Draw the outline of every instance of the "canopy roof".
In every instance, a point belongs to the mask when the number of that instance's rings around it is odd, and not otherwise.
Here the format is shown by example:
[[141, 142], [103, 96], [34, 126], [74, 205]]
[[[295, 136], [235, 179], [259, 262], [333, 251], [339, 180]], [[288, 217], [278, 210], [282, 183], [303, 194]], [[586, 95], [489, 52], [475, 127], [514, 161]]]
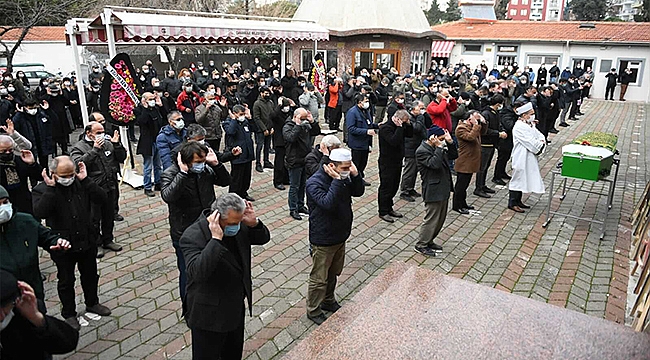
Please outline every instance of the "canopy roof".
[[306, 20], [313, 21], [329, 30], [331, 35], [342, 36], [369, 34], [386, 34], [417, 38], [429, 37], [444, 38], [444, 35], [432, 30], [417, 0], [303, 0], [294, 15], [293, 20]]
[[329, 33], [327, 29], [312, 22], [273, 18], [251, 17], [255, 20], [245, 20], [226, 14], [202, 13], [133, 8], [110, 7], [105, 9], [105, 13], [86, 24], [80, 25], [77, 40], [80, 45], [102, 45], [107, 42], [106, 29], [106, 13], [110, 14], [110, 22], [114, 28], [116, 44], [141, 43], [197, 43], [218, 45], [223, 44], [266, 44], [298, 41], [302, 40], [317, 41], [329, 41]]

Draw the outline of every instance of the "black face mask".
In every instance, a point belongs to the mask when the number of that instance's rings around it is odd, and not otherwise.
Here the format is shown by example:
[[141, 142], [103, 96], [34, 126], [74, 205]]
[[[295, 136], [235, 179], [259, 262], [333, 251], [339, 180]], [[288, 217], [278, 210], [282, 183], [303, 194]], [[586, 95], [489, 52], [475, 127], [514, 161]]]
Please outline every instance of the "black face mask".
[[13, 160], [14, 158], [14, 154], [12, 153], [0, 153], [0, 161], [5, 162], [9, 162]]

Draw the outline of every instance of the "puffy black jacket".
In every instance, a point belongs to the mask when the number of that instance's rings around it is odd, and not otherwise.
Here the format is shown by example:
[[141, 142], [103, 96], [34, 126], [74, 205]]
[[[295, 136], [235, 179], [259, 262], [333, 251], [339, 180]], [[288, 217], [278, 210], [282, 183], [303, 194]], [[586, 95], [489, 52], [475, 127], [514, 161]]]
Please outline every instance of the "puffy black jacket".
[[272, 100], [268, 99], [265, 99], [260, 96], [254, 104], [253, 109], [252, 115], [256, 125], [257, 132], [262, 132], [269, 130], [273, 127], [272, 115], [275, 109], [277, 102], [274, 104]]
[[361, 176], [353, 176], [345, 180], [336, 180], [331, 177], [321, 168], [307, 180], [306, 187], [307, 202], [310, 211], [309, 228], [309, 242], [318, 246], [331, 246], [345, 242], [350, 235], [353, 221], [352, 202], [352, 197], [361, 197], [365, 190]]
[[305, 158], [305, 170], [307, 178], [309, 178], [319, 170], [325, 164], [330, 164], [329, 156], [323, 154], [320, 150], [320, 145], [316, 145], [312, 150]]
[[505, 139], [499, 141], [499, 148], [508, 149], [512, 149], [513, 147], [512, 131], [517, 120], [518, 120], [518, 116], [510, 105], [501, 109], [499, 113], [499, 116], [502, 129], [507, 133], [508, 137]]
[[404, 155], [404, 147], [405, 137], [413, 137], [413, 125], [404, 123], [402, 127], [398, 127], [391, 119], [379, 127], [379, 149], [380, 147], [379, 162], [380, 166], [401, 166]]
[[229, 118], [222, 123], [226, 134], [226, 147], [227, 151], [238, 146], [242, 148], [242, 153], [236, 158], [231, 161], [232, 164], [242, 164], [251, 162], [255, 160], [255, 154], [253, 146], [253, 141], [251, 135], [251, 130], [247, 119], [242, 122]]
[[168, 205], [169, 211], [170, 234], [173, 241], [179, 241], [185, 229], [191, 225], [201, 214], [203, 210], [208, 209], [215, 200], [214, 186], [228, 186], [230, 183], [230, 176], [227, 170], [221, 162], [216, 166], [210, 166], [206, 164], [205, 170], [199, 174], [191, 172], [182, 173], [177, 163], [173, 163], [172, 166], [166, 169], [161, 176], [162, 198]]
[[422, 114], [415, 116], [411, 113], [411, 118], [410, 120], [413, 126], [413, 137], [405, 137], [405, 151], [404, 156], [407, 158], [414, 158], [417, 149], [420, 145], [423, 140], [427, 139], [427, 128], [425, 122], [425, 116]]
[[376, 106], [387, 106], [389, 95], [389, 87], [387, 86], [379, 85], [375, 91], [376, 96], [377, 98], [377, 102]]
[[117, 173], [120, 172], [119, 163], [125, 162], [126, 156], [126, 150], [119, 141], [114, 143], [107, 139], [104, 143], [102, 149], [95, 148], [93, 142], [84, 139], [77, 142], [71, 149], [70, 156], [77, 165], [82, 160], [86, 166], [88, 176], [100, 186], [110, 189], [115, 189], [117, 186]]
[[481, 136], [481, 146], [486, 147], [493, 147], [498, 145], [499, 139], [499, 131], [501, 130], [501, 126], [498, 112], [490, 107], [488, 107], [481, 113], [488, 123], [488, 127], [487, 134]]
[[[77, 179], [69, 186], [56, 185], [52, 187], [42, 182], [33, 188], [33, 200], [34, 216], [46, 220], [47, 226], [60, 235], [60, 237], [70, 241], [72, 247], [70, 251], [82, 251], [90, 249], [96, 246], [95, 240], [98, 234], [92, 220], [91, 211], [91, 203], [101, 204], [107, 201], [107, 194], [93, 181], [88, 177], [81, 181]], [[53, 258], [59, 255], [58, 251], [50, 253]]]
[[285, 142], [283, 134], [283, 128], [286, 121], [290, 119], [293, 113], [294, 109], [293, 107], [286, 113], [282, 111], [283, 106], [281, 105], [276, 107], [272, 115], [273, 128], [274, 130], [273, 139], [275, 147], [285, 147]]
[[285, 159], [285, 165], [287, 169], [292, 169], [304, 166], [305, 164], [305, 158], [311, 150], [309, 130], [311, 130], [311, 125], [307, 124], [303, 124], [299, 125], [294, 122], [293, 119], [288, 119], [285, 123], [282, 131], [284, 136], [286, 152]]

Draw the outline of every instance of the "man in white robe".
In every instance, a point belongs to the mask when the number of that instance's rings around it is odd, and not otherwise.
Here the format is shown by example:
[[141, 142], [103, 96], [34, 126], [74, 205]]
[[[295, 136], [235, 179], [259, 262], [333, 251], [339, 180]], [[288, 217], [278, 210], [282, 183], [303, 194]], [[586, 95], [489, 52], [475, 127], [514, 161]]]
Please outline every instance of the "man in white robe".
[[525, 212], [524, 209], [531, 208], [522, 202], [522, 193], [536, 193], [541, 194], [545, 193], [545, 188], [542, 177], [540, 173], [537, 155], [541, 154], [546, 145], [545, 137], [536, 127], [535, 113], [531, 103], [527, 103], [515, 109], [519, 117], [513, 128], [513, 135], [512, 168], [513, 168], [512, 179], [509, 184], [509, 188], [510, 192], [508, 208], [516, 212], [521, 213]]

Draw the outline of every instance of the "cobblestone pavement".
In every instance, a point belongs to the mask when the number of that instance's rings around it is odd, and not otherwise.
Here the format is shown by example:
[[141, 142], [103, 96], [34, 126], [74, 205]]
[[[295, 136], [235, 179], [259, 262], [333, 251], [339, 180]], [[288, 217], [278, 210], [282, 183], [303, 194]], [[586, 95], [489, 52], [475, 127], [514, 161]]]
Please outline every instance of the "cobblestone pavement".
[[[648, 179], [647, 163], [650, 152], [644, 141], [648, 135], [650, 105], [627, 102], [587, 101], [582, 109], [587, 115], [553, 137], [553, 144], [539, 160], [548, 186], [550, 171], [561, 156], [561, 145], [587, 131], [599, 130], [618, 134], [622, 162], [612, 210], [608, 213], [607, 236], [599, 241], [599, 226], [556, 216], [546, 230], [542, 228], [547, 197], [535, 195], [525, 201], [534, 208], [522, 215], [507, 210], [507, 188], [500, 188], [492, 199], [480, 199], [470, 194], [467, 199], [482, 213], [468, 217], [451, 212], [440, 238], [445, 250], [440, 257], [427, 258], [413, 251], [424, 209], [421, 203], [396, 202], [396, 208], [406, 216], [393, 224], [382, 222], [377, 215], [377, 151], [373, 152], [367, 174], [373, 185], [354, 203], [355, 219], [353, 231], [347, 245], [346, 264], [336, 293], [343, 304], [392, 261], [405, 261], [471, 281], [620, 323], [624, 322], [629, 268], [628, 253], [630, 242], [629, 216]], [[101, 301], [113, 309], [113, 314], [83, 328], [77, 352], [69, 355], [67, 359], [191, 359], [191, 339], [189, 330], [180, 318], [176, 262], [168, 232], [167, 207], [159, 197], [149, 198], [127, 186], [122, 186], [121, 212], [127, 220], [116, 225], [117, 240], [126, 249], [119, 254], [111, 253], [99, 261]], [[253, 278], [254, 294], [253, 317], [247, 317], [244, 357], [250, 359], [277, 359], [315, 328], [305, 315], [306, 282], [311, 262], [307, 250], [307, 220], [295, 221], [288, 216], [287, 193], [274, 190], [271, 180], [272, 172], [254, 173], [251, 195], [259, 200], [254, 203], [260, 218], [271, 228], [272, 240], [267, 246], [253, 248]], [[594, 195], [573, 192], [562, 202], [554, 196], [552, 207], [580, 217], [605, 216], [605, 199]], [[46, 296], [49, 312], [58, 316], [60, 304], [56, 292], [56, 269], [46, 253], [41, 258], [41, 268], [46, 277]], [[603, 184], [575, 181], [575, 186], [600, 191]], [[83, 300], [78, 296], [78, 309], [82, 310]], [[82, 292], [77, 282], [77, 295]]]

